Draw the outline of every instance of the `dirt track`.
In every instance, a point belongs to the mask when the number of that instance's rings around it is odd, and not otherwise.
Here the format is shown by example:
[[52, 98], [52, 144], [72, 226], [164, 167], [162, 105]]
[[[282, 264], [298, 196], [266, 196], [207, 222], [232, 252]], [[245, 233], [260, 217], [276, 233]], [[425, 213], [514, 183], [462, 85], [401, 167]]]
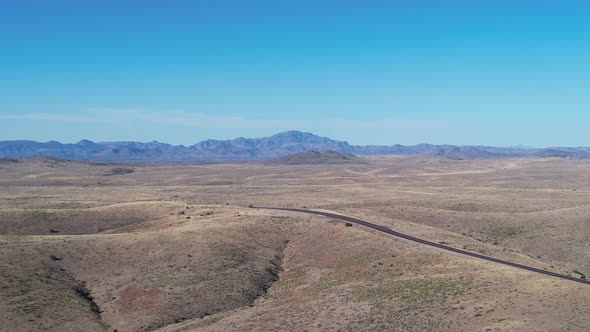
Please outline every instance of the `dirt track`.
[[356, 218], [327, 212], [304, 209], [292, 208], [262, 207], [257, 206], [253, 208], [297, 212], [318, 215], [350, 222], [357, 224], [385, 233], [411, 241], [419, 243], [460, 254], [484, 260], [517, 268], [558, 278], [585, 284], [590, 285], [590, 280], [581, 279], [529, 266], [491, 257], [460, 249], [434, 242], [422, 239], [416, 237], [391, 230], [389, 227], [379, 225]]

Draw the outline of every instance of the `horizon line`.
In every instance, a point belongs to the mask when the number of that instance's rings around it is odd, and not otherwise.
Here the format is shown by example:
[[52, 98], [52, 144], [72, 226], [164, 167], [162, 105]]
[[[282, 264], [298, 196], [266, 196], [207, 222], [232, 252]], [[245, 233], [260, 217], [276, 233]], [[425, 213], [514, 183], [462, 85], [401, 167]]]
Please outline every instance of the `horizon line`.
[[130, 143], [137, 143], [146, 144], [153, 143], [164, 144], [172, 146], [177, 146], [190, 147], [208, 141], [231, 141], [241, 139], [250, 139], [252, 140], [270, 138], [281, 134], [292, 133], [308, 134], [338, 142], [345, 143], [352, 146], [381, 146], [385, 147], [398, 146], [412, 147], [425, 145], [438, 146], [469, 147], [484, 147], [501, 148], [521, 150], [532, 150], [558, 148], [589, 148], [590, 146], [579, 145], [573, 146], [542, 146], [542, 147], [523, 145], [517, 143], [512, 145], [505, 146], [501, 145], [475, 144], [459, 144], [437, 143], [432, 143], [424, 142], [416, 144], [401, 144], [397, 143], [391, 144], [378, 144], [374, 143], [368, 144], [352, 144], [347, 140], [334, 139], [330, 137], [317, 134], [307, 131], [293, 129], [279, 132], [269, 136], [253, 137], [238, 136], [238, 137], [222, 139], [206, 139], [190, 144], [176, 144], [168, 143], [154, 139], [150, 141], [134, 140], [94, 140], [86, 138], [82, 138], [76, 142], [68, 142], [55, 140], [41, 141], [30, 139], [8, 139], [0, 140], [0, 143], [13, 142], [31, 142], [44, 144], [53, 143], [77, 145], [85, 141], [95, 144]]

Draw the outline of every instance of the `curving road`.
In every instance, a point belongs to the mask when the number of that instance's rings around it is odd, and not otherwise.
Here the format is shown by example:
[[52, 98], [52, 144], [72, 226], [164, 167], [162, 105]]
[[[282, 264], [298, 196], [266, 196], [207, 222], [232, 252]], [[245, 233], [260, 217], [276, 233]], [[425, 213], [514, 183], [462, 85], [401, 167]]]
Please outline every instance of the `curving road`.
[[313, 210], [294, 208], [262, 207], [253, 207], [255, 208], [271, 210], [276, 210], [296, 212], [318, 215], [346, 221], [360, 225], [407, 240], [444, 250], [484, 260], [517, 268], [532, 272], [589, 285], [590, 285], [590, 280], [587, 280], [566, 275], [541, 269], [492, 257], [460, 249], [434, 242], [422, 239], [392, 230], [388, 227], [379, 225], [356, 218], [327, 212]]

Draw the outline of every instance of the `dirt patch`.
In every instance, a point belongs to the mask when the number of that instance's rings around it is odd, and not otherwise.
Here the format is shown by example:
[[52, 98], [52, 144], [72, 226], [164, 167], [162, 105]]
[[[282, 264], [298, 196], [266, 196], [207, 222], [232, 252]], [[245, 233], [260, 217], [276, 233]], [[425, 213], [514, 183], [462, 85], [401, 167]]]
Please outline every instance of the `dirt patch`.
[[122, 312], [128, 315], [134, 315], [144, 310], [152, 309], [156, 307], [160, 297], [166, 293], [165, 289], [160, 288], [148, 289], [144, 289], [136, 287], [128, 287], [119, 292], [118, 299], [118, 303]]

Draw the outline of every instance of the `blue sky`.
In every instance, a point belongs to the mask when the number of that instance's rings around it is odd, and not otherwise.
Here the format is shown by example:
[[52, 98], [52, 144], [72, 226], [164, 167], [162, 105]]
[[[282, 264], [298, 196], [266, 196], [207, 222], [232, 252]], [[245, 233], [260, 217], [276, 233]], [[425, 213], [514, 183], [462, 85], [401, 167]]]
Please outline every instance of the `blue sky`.
[[408, 144], [427, 143], [548, 146], [590, 146], [590, 5], [582, 1], [471, 0], [337, 1], [225, 1], [125, 1], [1, 0], [0, 5], [0, 140], [21, 139], [75, 141], [85, 138], [97, 141], [132, 140], [191, 144], [207, 138], [261, 137], [292, 128], [359, 144]]

